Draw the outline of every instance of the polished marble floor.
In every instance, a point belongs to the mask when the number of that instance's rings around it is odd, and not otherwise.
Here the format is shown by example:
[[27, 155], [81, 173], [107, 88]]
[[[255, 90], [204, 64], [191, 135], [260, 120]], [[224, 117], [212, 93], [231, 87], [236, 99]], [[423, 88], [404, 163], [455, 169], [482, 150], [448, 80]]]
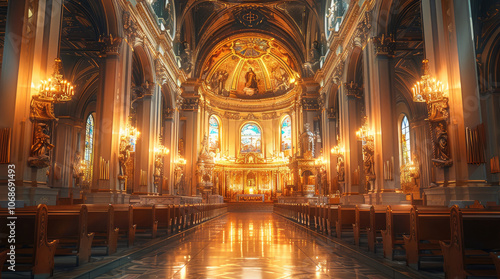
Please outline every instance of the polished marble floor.
[[176, 239], [141, 258], [104, 274], [97, 278], [121, 278], [125, 279], [140, 278], [234, 278], [254, 279], [265, 278], [386, 278], [384, 274], [346, 255], [334, 245], [324, 243], [310, 233], [271, 213], [259, 212], [251, 213], [231, 213], [202, 225], [188, 232], [181, 238]]

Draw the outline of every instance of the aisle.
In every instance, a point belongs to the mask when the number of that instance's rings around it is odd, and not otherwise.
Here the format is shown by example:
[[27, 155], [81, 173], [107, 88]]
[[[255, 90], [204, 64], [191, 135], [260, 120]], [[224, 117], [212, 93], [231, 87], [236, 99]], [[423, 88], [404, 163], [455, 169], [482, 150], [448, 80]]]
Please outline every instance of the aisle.
[[383, 274], [372, 268], [365, 266], [354, 259], [341, 255], [334, 246], [326, 245], [307, 232], [271, 213], [253, 212], [255, 213], [230, 213], [223, 217], [207, 223], [187, 234], [184, 238], [162, 247], [139, 260], [134, 261], [103, 275], [98, 278], [218, 278], [243, 278], [247, 279], [272, 278], [386, 278]]

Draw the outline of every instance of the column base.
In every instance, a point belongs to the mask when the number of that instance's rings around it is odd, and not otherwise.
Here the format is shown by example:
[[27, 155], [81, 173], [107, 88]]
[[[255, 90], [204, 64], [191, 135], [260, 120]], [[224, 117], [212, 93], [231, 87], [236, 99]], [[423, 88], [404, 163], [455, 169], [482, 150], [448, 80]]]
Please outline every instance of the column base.
[[410, 202], [406, 200], [406, 194], [402, 193], [394, 192], [380, 192], [378, 193], [374, 193], [364, 194], [365, 202], [366, 204], [379, 205], [404, 204], [409, 204]]
[[478, 200], [481, 204], [486, 205], [487, 202], [492, 202], [499, 203], [499, 195], [500, 187], [494, 186], [457, 186], [453, 187], [440, 187], [423, 189], [427, 199], [427, 205], [431, 205], [448, 206], [460, 203], [459, 200], [463, 204], [464, 201], [471, 201]]
[[353, 194], [355, 195], [350, 195], [342, 196], [340, 199], [340, 203], [343, 204], [363, 204], [365, 203], [364, 196], [359, 194]]
[[86, 196], [86, 202], [90, 204], [103, 204], [101, 203], [108, 204], [129, 204], [130, 202], [130, 196], [131, 195], [122, 193], [104, 192], [98, 192], [94, 193], [88, 193]]
[[[55, 188], [41, 187], [17, 186], [16, 189], [16, 206], [22, 204], [25, 206], [35, 206], [39, 204], [52, 205], [56, 205], [57, 199], [59, 193], [59, 189]], [[8, 187], [0, 187], [0, 197], [2, 197], [2, 206], [4, 205], [3, 201], [7, 201], [8, 193]]]

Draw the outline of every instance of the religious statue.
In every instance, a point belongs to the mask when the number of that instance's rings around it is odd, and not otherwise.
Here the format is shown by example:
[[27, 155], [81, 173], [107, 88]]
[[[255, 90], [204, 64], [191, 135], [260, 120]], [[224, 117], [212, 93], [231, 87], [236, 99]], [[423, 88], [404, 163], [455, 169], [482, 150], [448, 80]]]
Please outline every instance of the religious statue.
[[345, 171], [344, 160], [343, 156], [339, 155], [337, 161], [337, 170], [338, 180], [339, 182], [343, 182], [345, 179]]
[[305, 64], [304, 62], [304, 67], [305, 71], [308, 76], [314, 76], [314, 75], [319, 68], [320, 64], [320, 52], [319, 45], [318, 41], [314, 41], [312, 48], [309, 51], [309, 56], [308, 60]]
[[257, 77], [255, 73], [252, 68], [249, 68], [248, 72], [245, 75], [245, 86], [244, 90], [245, 94], [251, 96], [257, 93], [258, 93]]
[[283, 67], [279, 67], [278, 71], [275, 68], [272, 72], [273, 74], [274, 88], [274, 92], [283, 92], [289, 89], [291, 84], [290, 85], [290, 80], [289, 75]]
[[435, 131], [434, 148], [435, 158], [431, 160], [433, 161], [435, 165], [442, 166], [450, 166], [452, 163], [450, 156], [448, 142], [448, 137], [447, 130], [443, 123], [438, 123], [435, 127]]
[[192, 55], [191, 50], [188, 42], [184, 41], [182, 44], [182, 48], [180, 56], [181, 58], [181, 69], [188, 73], [191, 72], [192, 66], [192, 61], [191, 63]]
[[78, 150], [75, 154], [74, 160], [72, 164], [73, 173], [73, 177], [78, 179], [79, 177], [83, 176], [82, 164], [81, 160], [81, 156], [79, 151]]
[[42, 157], [47, 156], [48, 158], [48, 152], [55, 146], [50, 143], [50, 138], [47, 125], [43, 123], [38, 123], [35, 129], [35, 137], [34, 142], [31, 149], [31, 153], [32, 157]]
[[306, 122], [305, 126], [305, 130], [302, 134], [300, 138], [300, 144], [302, 157], [306, 159], [311, 159], [315, 157], [315, 137], [314, 133], [310, 130], [310, 124]]
[[118, 156], [120, 168], [120, 176], [126, 176], [127, 174], [126, 162], [127, 162], [130, 156], [130, 151], [132, 147], [129, 140], [127, 136], [122, 136], [120, 139], [119, 154], [119, 158]]

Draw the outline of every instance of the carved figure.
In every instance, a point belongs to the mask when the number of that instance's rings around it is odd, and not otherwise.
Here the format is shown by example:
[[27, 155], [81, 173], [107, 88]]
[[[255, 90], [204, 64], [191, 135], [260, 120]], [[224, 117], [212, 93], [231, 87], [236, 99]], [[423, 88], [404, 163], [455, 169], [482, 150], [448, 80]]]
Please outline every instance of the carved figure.
[[437, 154], [436, 159], [444, 161], [448, 161], [450, 159], [448, 147], [448, 137], [446, 129], [442, 123], [439, 123], [436, 127], [436, 136]]
[[188, 41], [187, 43], [186, 41], [182, 43], [182, 52], [180, 56], [181, 58], [181, 67], [184, 71], [188, 73], [191, 72], [192, 66], [192, 61], [191, 63], [192, 55], [191, 51]]
[[306, 75], [311, 76], [313, 76], [319, 68], [320, 56], [321, 56], [319, 47], [319, 43], [315, 40], [312, 47], [309, 51], [309, 59], [305, 64], [304, 62], [304, 67]]
[[345, 179], [345, 169], [343, 156], [338, 156], [337, 168], [338, 180], [340, 182], [344, 181]]
[[35, 137], [34, 142], [31, 148], [31, 156], [40, 158], [43, 157], [48, 157], [48, 152], [55, 147], [50, 142], [50, 138], [47, 125], [43, 123], [38, 123], [35, 129]]
[[82, 164], [81, 163], [81, 155], [79, 151], [78, 150], [75, 154], [74, 160], [72, 165], [73, 171], [73, 177], [76, 178], [83, 176], [83, 172], [81, 168]]
[[245, 75], [245, 87], [253, 89], [257, 89], [258, 88], [257, 83], [257, 77], [255, 73], [252, 68], [249, 68], [248, 72]]
[[130, 142], [126, 136], [122, 136], [120, 140], [119, 155], [118, 160], [119, 158], [120, 171], [120, 175], [123, 176], [127, 175], [127, 171], [126, 164], [127, 161], [130, 157], [130, 151], [132, 147], [130, 143]]

